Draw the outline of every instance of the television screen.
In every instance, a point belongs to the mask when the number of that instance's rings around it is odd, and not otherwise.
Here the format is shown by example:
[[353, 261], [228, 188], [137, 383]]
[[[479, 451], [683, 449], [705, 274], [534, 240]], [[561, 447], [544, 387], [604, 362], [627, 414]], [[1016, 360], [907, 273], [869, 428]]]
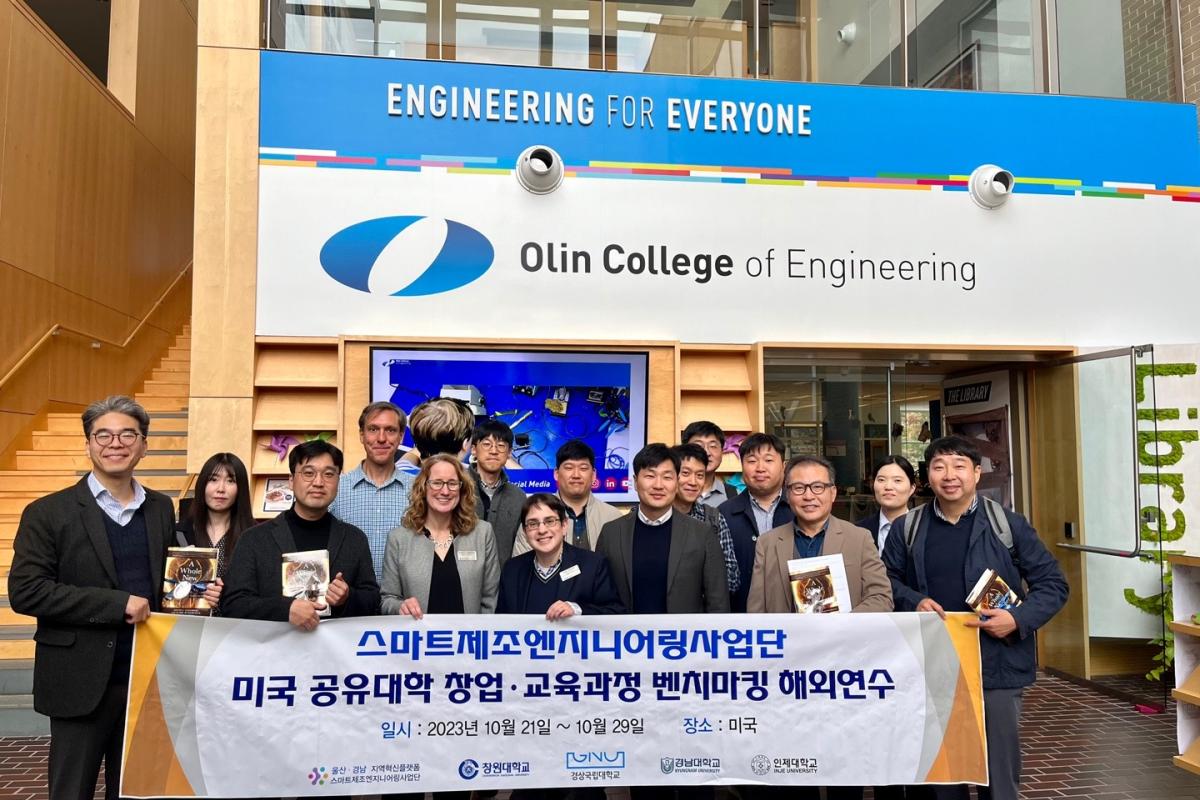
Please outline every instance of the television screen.
[[[434, 350], [371, 348], [371, 401], [388, 400], [410, 413], [418, 404], [437, 397], [452, 397], [469, 405], [477, 420], [494, 419], [508, 424], [516, 440], [507, 468], [508, 479], [527, 493], [557, 491], [554, 479], [555, 455], [560, 446], [573, 438], [586, 442], [596, 453], [596, 478], [592, 491], [607, 502], [636, 502], [632, 481], [632, 458], [645, 443], [648, 354], [634, 353]], [[411, 449], [411, 435], [406, 432], [401, 452]]]

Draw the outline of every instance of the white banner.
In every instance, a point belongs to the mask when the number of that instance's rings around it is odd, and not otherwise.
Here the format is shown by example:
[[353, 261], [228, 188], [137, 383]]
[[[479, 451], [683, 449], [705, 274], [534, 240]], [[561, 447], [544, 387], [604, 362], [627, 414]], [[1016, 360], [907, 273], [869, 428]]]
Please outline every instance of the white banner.
[[554, 786], [741, 784], [871, 785], [920, 782], [987, 783], [978, 635], [959, 614], [944, 623], [933, 614], [642, 616], [580, 617], [554, 625], [539, 617], [467, 616], [369, 618], [324, 622], [311, 634], [277, 623], [155, 615], [137, 630], [127, 721], [123, 797], [331, 795]]

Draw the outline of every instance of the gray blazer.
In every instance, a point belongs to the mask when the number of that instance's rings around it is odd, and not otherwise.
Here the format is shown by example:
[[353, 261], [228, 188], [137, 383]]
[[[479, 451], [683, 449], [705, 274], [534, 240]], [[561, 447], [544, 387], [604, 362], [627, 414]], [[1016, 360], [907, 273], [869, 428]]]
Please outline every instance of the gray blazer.
[[[401, 604], [409, 597], [416, 597], [423, 611], [428, 607], [431, 578], [435, 553], [432, 541], [421, 533], [398, 526], [389, 533], [385, 551], [381, 587], [383, 614], [398, 614]], [[494, 613], [497, 601], [500, 567], [496, 544], [491, 525], [481, 519], [469, 534], [454, 537], [454, 548], [463, 596], [464, 612], [468, 614]]]
[[[674, 510], [671, 521], [672, 528], [668, 565], [666, 606], [669, 613], [729, 613], [730, 599], [727, 586], [725, 561], [719, 542], [709, 525]], [[627, 609], [632, 609], [633, 541], [637, 510], [605, 525], [596, 546], [596, 552], [606, 557], [619, 594]]]

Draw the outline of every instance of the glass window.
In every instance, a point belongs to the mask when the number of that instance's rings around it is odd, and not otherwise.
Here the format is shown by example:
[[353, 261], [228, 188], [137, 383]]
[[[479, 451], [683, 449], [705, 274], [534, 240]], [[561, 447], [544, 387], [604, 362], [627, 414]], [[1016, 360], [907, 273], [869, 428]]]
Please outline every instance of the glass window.
[[846, 84], [903, 85], [901, 50], [900, 0], [848, 0], [836, 3], [819, 3], [815, 0], [762, 0], [760, 17], [768, 31], [761, 40], [760, 69], [762, 76], [791, 81], [814, 81]]
[[1035, 60], [1034, 4], [1029, 0], [985, 0], [981, 2], [969, 2], [965, 0], [916, 0], [908, 38], [909, 64], [909, 85], [932, 88], [993, 91], [1032, 92], [1040, 89]]
[[526, 2], [454, 2], [454, 16], [443, 21], [447, 31], [445, 47], [453, 43], [452, 49], [443, 51], [444, 58], [462, 61], [521, 65], [584, 68], [599, 65], [599, 36], [592, 37], [592, 29], [599, 31], [600, 2], [593, 0], [549, 0]]
[[269, 46], [273, 48], [315, 52], [411, 58], [437, 57], [437, 36], [438, 0], [379, 0], [321, 0], [306, 2], [288, 2], [276, 0], [271, 7]]
[[1056, 0], [1053, 36], [1056, 47], [1058, 75], [1057, 88], [1060, 93], [1166, 101], [1179, 100], [1175, 82], [1176, 44], [1173, 26], [1168, 16], [1169, 4], [1143, 0]]
[[747, 38], [750, 27], [745, 17], [745, 9], [741, 0], [697, 0], [678, 2], [667, 1], [659, 3], [611, 2], [606, 4], [606, 30], [616, 30], [615, 44], [611, 35], [607, 41], [615, 46], [615, 58], [609, 57], [606, 67], [622, 71], [736, 77], [752, 75], [747, 59]]

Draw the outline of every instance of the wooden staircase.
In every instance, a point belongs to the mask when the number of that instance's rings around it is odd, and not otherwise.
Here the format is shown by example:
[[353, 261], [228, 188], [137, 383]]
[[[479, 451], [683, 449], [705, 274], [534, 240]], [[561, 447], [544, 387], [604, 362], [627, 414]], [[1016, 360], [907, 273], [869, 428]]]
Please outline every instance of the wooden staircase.
[[[16, 451], [14, 470], [0, 470], [0, 736], [48, 734], [48, 720], [32, 711], [32, 674], [35, 619], [15, 613], [9, 606], [7, 581], [13, 558], [13, 543], [22, 510], [33, 500], [74, 484], [90, 471], [90, 462], [86, 454], [80, 418], [78, 413], [50, 413], [45, 429], [33, 432], [32, 449]], [[160, 491], [178, 501], [190, 482], [186, 472], [187, 410], [190, 380], [190, 326], [185, 325], [156, 367], [152, 369], [134, 396], [152, 416], [147, 454], [140, 463], [135, 477], [145, 486]]]

